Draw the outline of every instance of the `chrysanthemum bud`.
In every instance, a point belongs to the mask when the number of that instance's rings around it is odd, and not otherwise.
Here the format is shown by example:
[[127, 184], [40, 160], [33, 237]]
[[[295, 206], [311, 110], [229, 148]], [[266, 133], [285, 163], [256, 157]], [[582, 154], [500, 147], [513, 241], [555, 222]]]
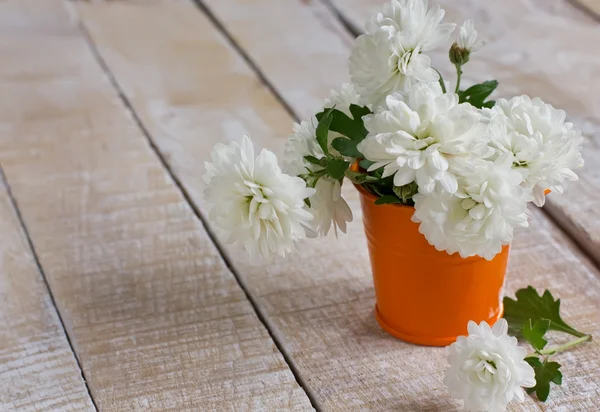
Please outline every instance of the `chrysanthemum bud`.
[[469, 60], [470, 56], [470, 52], [468, 49], [462, 48], [455, 42], [452, 45], [449, 52], [449, 58], [451, 62], [455, 65], [462, 65], [466, 64]]

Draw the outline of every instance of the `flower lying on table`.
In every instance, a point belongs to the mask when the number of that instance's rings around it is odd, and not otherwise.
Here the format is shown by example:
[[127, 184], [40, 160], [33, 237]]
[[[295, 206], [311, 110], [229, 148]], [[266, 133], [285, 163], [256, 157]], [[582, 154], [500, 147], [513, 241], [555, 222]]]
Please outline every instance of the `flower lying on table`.
[[465, 403], [465, 409], [471, 411], [504, 411], [508, 403], [514, 398], [523, 401], [525, 396], [522, 387], [535, 387], [535, 373], [533, 369], [524, 359], [527, 353], [525, 348], [517, 346], [517, 339], [507, 335], [508, 325], [506, 319], [500, 319], [491, 327], [483, 321], [478, 325], [474, 322], [469, 322], [468, 329], [469, 335], [459, 337], [457, 341], [448, 347], [448, 360], [451, 366], [446, 370], [444, 381], [450, 392], [455, 398], [463, 399]]
[[494, 101], [488, 99], [498, 84], [494, 80], [461, 89], [462, 68], [481, 45], [472, 21], [465, 22], [459, 29], [449, 52], [450, 61], [456, 67], [457, 77], [453, 90], [435, 69], [426, 53], [448, 44], [455, 24], [441, 23], [445, 12], [438, 7], [428, 10], [426, 0], [392, 0], [366, 24], [366, 33], [357, 38], [349, 62], [352, 82], [333, 92], [321, 112], [295, 125], [286, 147], [282, 173], [273, 154], [264, 150], [254, 161], [250, 142], [215, 146], [205, 179], [208, 185], [205, 195], [211, 219], [229, 241], [243, 243], [251, 255], [286, 255], [300, 239], [344, 231], [353, 214], [340, 193], [345, 177], [378, 197], [378, 203], [399, 203], [415, 207], [413, 221], [420, 223], [420, 231], [435, 248], [466, 257], [477, 255], [491, 259], [512, 241], [514, 229], [528, 226], [527, 203], [544, 204], [546, 189], [561, 194], [566, 181], [578, 179], [574, 171], [583, 165], [581, 131], [565, 120], [565, 113], [538, 99], [521, 96]]
[[[551, 382], [559, 386], [562, 382], [561, 364], [550, 360], [551, 356], [592, 339], [591, 335], [584, 334], [565, 323], [560, 316], [560, 300], [555, 300], [548, 290], [541, 297], [532, 286], [516, 291], [517, 300], [504, 297], [505, 319], [498, 320], [492, 327], [483, 321], [478, 325], [474, 322], [469, 322], [468, 329], [469, 336], [460, 336], [456, 342], [447, 347], [449, 367], [445, 372], [444, 382], [453, 397], [464, 400], [465, 411], [504, 412], [509, 402], [514, 399], [524, 401], [523, 386], [528, 393], [536, 392], [538, 399], [545, 401], [549, 395]], [[562, 345], [549, 348], [545, 348], [548, 342], [544, 337], [549, 330], [560, 331], [577, 337], [577, 339]], [[509, 331], [527, 341], [535, 351], [530, 355], [525, 348], [517, 346], [517, 337], [507, 335]]]

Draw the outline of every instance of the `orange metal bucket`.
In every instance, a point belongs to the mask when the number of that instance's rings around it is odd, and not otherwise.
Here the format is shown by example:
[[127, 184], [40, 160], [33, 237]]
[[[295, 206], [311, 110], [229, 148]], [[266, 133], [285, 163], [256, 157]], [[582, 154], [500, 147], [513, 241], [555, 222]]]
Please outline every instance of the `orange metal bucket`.
[[463, 259], [456, 253], [452, 255], [435, 250], [418, 230], [418, 224], [410, 221], [415, 208], [396, 204], [374, 205], [376, 197], [360, 186], [356, 186], [360, 193], [364, 227], [368, 242], [376, 295], [376, 318], [381, 327], [394, 336], [406, 341], [422, 345], [445, 346], [455, 341], [458, 335], [467, 335], [467, 324], [470, 319], [476, 322], [485, 321], [492, 326], [503, 314], [502, 300], [503, 288], [509, 253], [508, 245], [490, 262], [478, 256]]

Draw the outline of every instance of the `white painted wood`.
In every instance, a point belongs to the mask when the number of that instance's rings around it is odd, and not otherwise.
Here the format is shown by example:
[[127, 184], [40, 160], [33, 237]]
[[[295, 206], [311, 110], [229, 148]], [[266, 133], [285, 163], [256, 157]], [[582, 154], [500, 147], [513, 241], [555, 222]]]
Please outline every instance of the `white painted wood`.
[[95, 411], [86, 389], [81, 373], [43, 279], [34, 259], [3, 183], [0, 184], [0, 288], [0, 411]]
[[[4, 183], [0, 182], [0, 406], [1, 411], [91, 411], [95, 410], [56, 310], [17, 216]], [[25, 28], [43, 33], [55, 30], [57, 26], [68, 24], [70, 18], [56, 1], [50, 0], [37, 9], [31, 1], [12, 0], [0, 2], [0, 37], [6, 36], [8, 32]], [[0, 81], [3, 97], [0, 104], [0, 118], [4, 119], [10, 115], [5, 98], [11, 74], [5, 67], [11, 64], [3, 60], [0, 70]], [[5, 122], [0, 122], [0, 135], [4, 135], [9, 127]]]
[[[17, 26], [0, 24], [0, 160], [15, 195], [98, 408], [102, 411], [191, 411], [312, 410], [311, 405], [244, 294], [191, 209], [149, 145], [90, 50], [76, 21], [64, 23], [46, 30], [25, 21]], [[0, 334], [0, 409], [37, 410], [90, 410], [90, 405], [69, 350], [30, 257], [25, 254], [22, 236], [14, 231], [14, 219], [5, 216], [4, 198], [0, 197], [0, 224], [2, 228], [0, 285], [4, 301], [0, 309], [3, 330]], [[184, 41], [179, 46], [182, 53], [189, 52]]]
[[[401, 410], [459, 410], [459, 404], [450, 399], [441, 382], [445, 361], [444, 349], [420, 347], [403, 343], [382, 332], [375, 322], [372, 312], [374, 300], [369, 264], [356, 193], [348, 186], [346, 192], [357, 221], [349, 227], [349, 233], [337, 241], [332, 237], [303, 243], [296, 254], [268, 263], [250, 263], [241, 247], [227, 247], [234, 264], [294, 362], [321, 410]], [[248, 66], [223, 37], [216, 34], [214, 27], [191, 3], [156, 2], [151, 5], [142, 3], [78, 4], [78, 11], [100, 52], [157, 145], [196, 203], [202, 208], [203, 165], [214, 142], [240, 139], [243, 132], [250, 132], [257, 145], [281, 152], [285, 136], [291, 130], [290, 119], [272, 96], [266, 95]], [[514, 245], [507, 288], [509, 292], [530, 284], [540, 288], [548, 287], [563, 299], [565, 319], [594, 334], [600, 333], [600, 281], [597, 271], [563, 233], [537, 212], [532, 230], [521, 233]], [[587, 410], [598, 409], [598, 374], [600, 370], [600, 347], [596, 340], [581, 349], [564, 355], [565, 384], [557, 390], [545, 408], [559, 410], [571, 407]], [[227, 8], [246, 7], [241, 1], [215, 7], [225, 26], [236, 38], [245, 39], [244, 48], [282, 96], [293, 95], [276, 64], [264, 62], [269, 50], [282, 50], [280, 35], [264, 38], [259, 35], [281, 25], [269, 15], [253, 24], [243, 23], [241, 13]], [[314, 30], [313, 23], [304, 21], [310, 14], [300, 13], [290, 1], [288, 20], [298, 19], [296, 36], [309, 38], [310, 34], [299, 29]], [[311, 53], [301, 54], [291, 47], [281, 58], [291, 65], [311, 58]], [[526, 404], [513, 406], [511, 410], [541, 410], [540, 406], [528, 397]], [[309, 102], [292, 104], [299, 113], [322, 97], [315, 95]], [[334, 39], [321, 39], [322, 44], [332, 44]], [[251, 13], [248, 19], [257, 19], [261, 13]], [[227, 16], [235, 16], [234, 23], [228, 23]], [[321, 35], [338, 36], [323, 30]], [[583, 364], [587, 364], [585, 373], [580, 372]]]

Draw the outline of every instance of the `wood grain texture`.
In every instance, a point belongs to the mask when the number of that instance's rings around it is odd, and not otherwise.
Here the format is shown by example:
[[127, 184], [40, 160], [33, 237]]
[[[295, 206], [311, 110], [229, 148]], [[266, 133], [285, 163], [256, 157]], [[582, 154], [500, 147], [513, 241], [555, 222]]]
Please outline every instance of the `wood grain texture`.
[[[321, 410], [351, 410], [448, 411], [460, 409], [460, 404], [449, 397], [441, 383], [444, 366], [444, 349], [419, 347], [396, 340], [379, 329], [372, 314], [374, 299], [369, 263], [357, 194], [347, 186], [345, 193], [355, 214], [356, 222], [349, 226], [349, 234], [336, 241], [331, 237], [303, 243], [296, 254], [268, 263], [250, 263], [241, 247], [227, 247], [233, 262], [298, 368]], [[159, 148], [196, 203], [202, 208], [203, 164], [214, 142], [239, 139], [242, 133], [249, 132], [257, 144], [281, 152], [285, 134], [291, 130], [289, 116], [267, 96], [262, 95], [248, 67], [202, 15], [195, 15], [192, 3], [155, 2], [152, 6], [137, 3], [101, 4], [78, 4], [78, 11], [109, 67]], [[566, 320], [595, 335], [600, 333], [600, 281], [598, 272], [560, 230], [553, 226], [543, 214], [537, 212], [533, 228], [520, 234], [514, 245], [507, 288], [510, 293], [529, 284], [550, 288], [562, 298]], [[524, 405], [513, 405], [510, 410], [588, 411], [600, 408], [600, 346], [596, 340], [578, 350], [563, 355], [565, 383], [545, 406], [540, 406], [529, 397]], [[278, 83], [268, 64], [263, 63], [264, 74], [284, 97], [289, 82]], [[280, 23], [266, 18], [244, 27], [261, 32]], [[280, 57], [292, 65], [309, 57], [290, 50]], [[273, 35], [263, 48], [281, 48], [278, 37]], [[250, 42], [251, 35], [240, 30], [236, 36]], [[301, 38], [309, 33], [301, 31], [295, 34]], [[291, 13], [287, 20], [293, 20], [297, 13]], [[130, 25], [135, 15], [135, 31]]]
[[[575, 122], [588, 138], [584, 152], [585, 168], [578, 172], [580, 180], [569, 185], [565, 195], [549, 195], [546, 209], [578, 242], [599, 265], [600, 263], [600, 188], [600, 113], [600, 83], [597, 79], [600, 68], [600, 24], [589, 15], [565, 1], [548, 2], [541, 0], [507, 0], [499, 2], [483, 2], [475, 0], [438, 0], [438, 4], [446, 10], [446, 21], [461, 22], [469, 17], [475, 19], [479, 35], [487, 41], [486, 46], [472, 56], [463, 76], [466, 85], [495, 78], [499, 80], [498, 97], [509, 97], [521, 94], [537, 96], [558, 108], [566, 110], [569, 120]], [[356, 30], [360, 31], [367, 17], [378, 11], [383, 3], [379, 0], [329, 0]], [[453, 69], [448, 61], [446, 50], [439, 50], [431, 54], [433, 61], [447, 79], [454, 79]]]
[[[182, 411], [311, 410], [311, 405], [233, 276], [224, 263], [201, 224], [147, 142], [91, 52], [75, 21], [56, 30], [30, 29], [28, 25], [0, 28], [0, 88], [3, 97], [0, 107], [0, 159], [10, 183], [98, 407], [103, 411]], [[3, 362], [0, 369], [3, 382], [20, 374], [15, 354], [31, 365], [23, 371], [23, 380], [45, 384], [36, 389], [21, 385], [2, 390], [2, 403], [49, 398], [46, 405], [51, 405], [51, 394], [65, 390], [61, 405], [78, 402], [85, 406], [68, 374], [72, 361], [62, 340], [52, 339], [52, 316], [46, 315], [46, 335], [29, 341], [25, 335], [0, 352]], [[33, 273], [2, 274], [2, 292], [41, 298], [40, 310], [49, 305], [32, 279]], [[13, 247], [6, 252], [3, 269], [35, 270], [30, 260], [16, 261], [22, 240], [15, 235]], [[0, 343], [10, 339], [13, 333], [44, 325], [44, 317], [31, 315], [30, 324], [6, 319], [16, 331], [2, 331]], [[35, 303], [18, 300], [14, 307], [3, 305], [0, 315], [16, 318], [17, 310], [33, 310]], [[10, 220], [0, 219], [3, 229], [10, 229]], [[47, 386], [51, 378], [55, 386]]]
[[[95, 411], [94, 406], [88, 393], [80, 370], [41, 273], [38, 268], [4, 183], [0, 182], [0, 296], [0, 411]], [[71, 16], [54, 1], [34, 4], [31, 0], [9, 0], [0, 3], [0, 37], [4, 37], [8, 31], [25, 29], [42, 32], [54, 31], [71, 21]], [[0, 119], [10, 118], [11, 114], [5, 91], [13, 76], [26, 75], [26, 68], [21, 68], [21, 74], [9, 72], [5, 67], [11, 63], [4, 60], [0, 72], [0, 86], [3, 96], [0, 105]], [[3, 120], [0, 124], [0, 136], [4, 135], [8, 126]]]
[[238, 45], [248, 54], [257, 67], [276, 88], [295, 113], [302, 118], [312, 115], [321, 107], [323, 101], [329, 94], [331, 87], [338, 87], [349, 79], [346, 62], [353, 38], [319, 1], [275, 0], [239, 1], [201, 0], [214, 16], [222, 23]]
[[37, 266], [8, 195], [4, 183], [0, 182], [0, 232], [2, 236], [0, 245], [0, 411], [94, 411], [95, 409], [89, 396], [78, 365], [40, 272]]
[[574, 3], [579, 5], [583, 7], [588, 12], [593, 14], [596, 18], [596, 19], [600, 19], [600, 0], [572, 0], [573, 2]]

